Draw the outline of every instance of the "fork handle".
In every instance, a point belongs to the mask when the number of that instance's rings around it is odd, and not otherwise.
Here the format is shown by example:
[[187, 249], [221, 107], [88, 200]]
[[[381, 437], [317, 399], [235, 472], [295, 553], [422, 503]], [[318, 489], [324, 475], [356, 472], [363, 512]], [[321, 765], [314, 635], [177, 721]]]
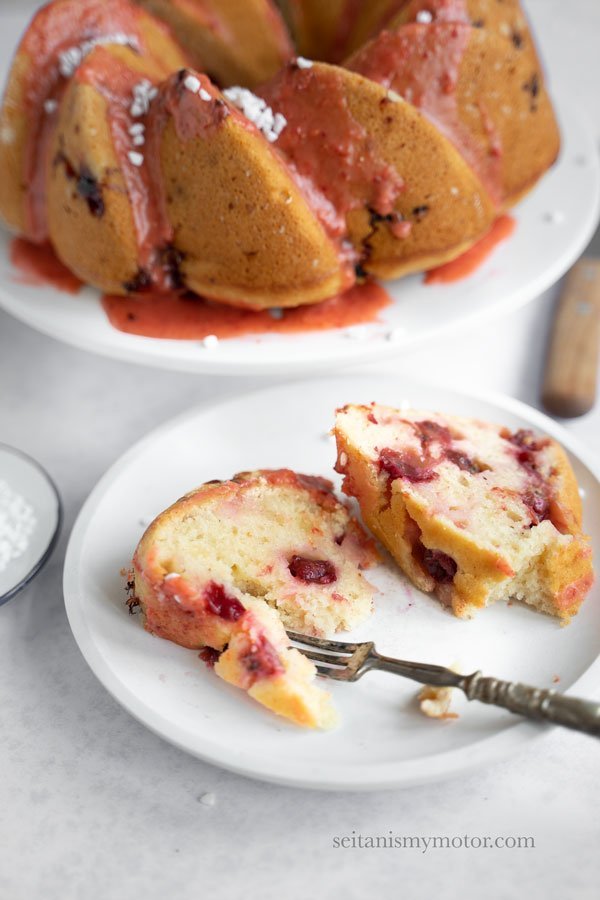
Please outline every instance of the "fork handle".
[[559, 694], [553, 690], [535, 688], [516, 682], [510, 682], [484, 676], [478, 671], [463, 680], [461, 687], [469, 700], [474, 700], [504, 708], [512, 712], [540, 721], [546, 721], [595, 736], [600, 736], [600, 703], [584, 700]]

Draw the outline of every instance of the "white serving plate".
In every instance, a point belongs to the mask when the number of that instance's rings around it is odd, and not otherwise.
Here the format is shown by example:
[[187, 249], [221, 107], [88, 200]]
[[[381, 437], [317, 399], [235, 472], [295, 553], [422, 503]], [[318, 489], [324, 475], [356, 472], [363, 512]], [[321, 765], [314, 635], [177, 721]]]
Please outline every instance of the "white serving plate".
[[[544, 733], [545, 729], [497, 709], [456, 699], [460, 719], [443, 722], [424, 718], [415, 705], [417, 685], [385, 673], [371, 673], [355, 685], [330, 684], [343, 721], [340, 728], [330, 733], [308, 733], [272, 715], [207, 670], [196, 654], [145, 633], [139, 616], [128, 616], [120, 570], [129, 565], [134, 548], [150, 520], [183, 493], [208, 479], [224, 479], [245, 468], [288, 466], [307, 473], [333, 477], [334, 446], [327, 434], [337, 405], [375, 400], [397, 405], [405, 401], [419, 407], [496, 420], [514, 428], [531, 427], [556, 437], [568, 450], [585, 497], [585, 525], [597, 548], [600, 543], [600, 489], [597, 466], [564, 430], [542, 414], [514, 400], [487, 395], [464, 394], [383, 374], [297, 382], [191, 411], [158, 429], [130, 450], [102, 479], [84, 506], [72, 533], [65, 564], [64, 587], [67, 613], [77, 643], [95, 675], [125, 709], [159, 735], [188, 752], [217, 765], [252, 777], [301, 787], [356, 790], [398, 787], [445, 778], [504, 756]], [[375, 640], [379, 651], [409, 659], [449, 665], [457, 661], [465, 672], [481, 668], [486, 674], [555, 688], [579, 695], [592, 695], [600, 685], [597, 636], [600, 631], [599, 588], [595, 589], [568, 628], [519, 604], [491, 606], [470, 622], [455, 619], [431, 598], [418, 593], [390, 563], [369, 573], [381, 591], [374, 616], [348, 638]]]

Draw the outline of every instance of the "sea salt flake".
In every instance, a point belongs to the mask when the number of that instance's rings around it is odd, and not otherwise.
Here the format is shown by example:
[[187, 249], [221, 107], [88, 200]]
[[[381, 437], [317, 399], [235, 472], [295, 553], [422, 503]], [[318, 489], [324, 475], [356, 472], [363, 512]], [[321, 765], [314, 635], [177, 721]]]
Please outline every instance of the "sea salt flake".
[[199, 95], [201, 99], [207, 102], [211, 101], [212, 99], [210, 93], [203, 88], [201, 88], [199, 92]]
[[310, 69], [313, 65], [313, 61], [304, 57], [300, 56], [301, 57], [297, 57], [295, 61], [298, 68], [303, 69]]
[[423, 24], [428, 24], [432, 22], [433, 16], [431, 12], [427, 10], [420, 10], [416, 16], [416, 22]]
[[130, 163], [135, 166], [139, 167], [143, 164], [144, 158], [142, 154], [136, 151], [129, 151], [128, 156]]

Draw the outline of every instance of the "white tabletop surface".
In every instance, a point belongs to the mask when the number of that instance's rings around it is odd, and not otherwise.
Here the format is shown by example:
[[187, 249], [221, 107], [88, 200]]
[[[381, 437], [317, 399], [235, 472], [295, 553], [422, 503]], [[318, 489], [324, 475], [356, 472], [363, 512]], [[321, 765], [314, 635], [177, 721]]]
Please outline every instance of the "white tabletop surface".
[[[396, 792], [368, 794], [328, 794], [280, 788], [246, 780], [197, 761], [161, 741], [122, 711], [91, 674], [72, 639], [63, 605], [61, 582], [65, 546], [74, 517], [95, 482], [118, 456], [153, 427], [190, 406], [262, 386], [261, 379], [212, 379], [154, 371], [84, 354], [38, 334], [0, 312], [0, 439], [34, 455], [55, 477], [65, 502], [66, 520], [60, 545], [42, 575], [16, 600], [0, 610], [0, 899], [5, 900], [65, 900], [189, 898], [347, 898], [508, 898], [520, 893], [531, 898], [597, 896], [600, 785], [597, 742], [568, 732], [553, 731], [501, 765], [450, 782]], [[387, 367], [397, 372], [425, 372], [447, 383], [499, 390], [538, 406], [540, 374], [556, 289], [514, 315], [408, 355]], [[595, 0], [528, 0], [553, 82], [569, 86], [600, 136], [600, 4]], [[535, 849], [335, 849], [333, 837], [351, 834], [432, 837], [533, 836]], [[600, 411], [566, 425], [595, 451], [600, 450]], [[215, 795], [213, 807], [199, 801], [207, 793]]]

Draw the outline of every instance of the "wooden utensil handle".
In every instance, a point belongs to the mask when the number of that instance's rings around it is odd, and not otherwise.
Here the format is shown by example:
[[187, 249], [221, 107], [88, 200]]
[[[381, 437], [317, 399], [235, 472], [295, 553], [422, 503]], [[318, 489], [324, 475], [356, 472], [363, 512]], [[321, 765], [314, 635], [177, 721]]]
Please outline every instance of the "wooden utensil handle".
[[582, 258], [574, 265], [569, 274], [561, 297], [549, 345], [542, 396], [543, 403], [548, 411], [562, 417], [577, 417], [589, 412], [595, 404], [600, 338], [600, 259]]

